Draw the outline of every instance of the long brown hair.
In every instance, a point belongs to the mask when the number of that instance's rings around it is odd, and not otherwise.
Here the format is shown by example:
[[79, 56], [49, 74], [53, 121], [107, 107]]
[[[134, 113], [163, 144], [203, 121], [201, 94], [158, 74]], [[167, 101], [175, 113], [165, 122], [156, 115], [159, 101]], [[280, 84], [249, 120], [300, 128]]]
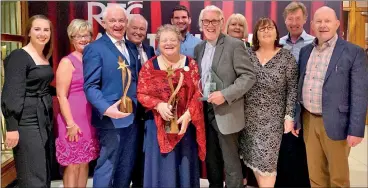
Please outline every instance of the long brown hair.
[[276, 39], [274, 43], [274, 47], [281, 47], [283, 46], [279, 44], [279, 40], [280, 38], [278, 29], [276, 24], [272, 19], [263, 17], [264, 18], [261, 18], [257, 21], [253, 31], [252, 43], [253, 43], [252, 49], [255, 51], [257, 51], [260, 47], [258, 36], [258, 34], [257, 33], [260, 27], [268, 25], [274, 26], [276, 31]]
[[26, 28], [26, 41], [27, 45], [30, 41], [30, 37], [29, 34], [32, 27], [33, 21], [37, 19], [41, 19], [46, 20], [49, 22], [50, 28], [50, 37], [49, 41], [45, 46], [43, 50], [43, 54], [46, 58], [47, 60], [51, 57], [53, 49], [53, 27], [51, 22], [46, 16], [42, 15], [35, 15], [30, 18], [29, 19]]

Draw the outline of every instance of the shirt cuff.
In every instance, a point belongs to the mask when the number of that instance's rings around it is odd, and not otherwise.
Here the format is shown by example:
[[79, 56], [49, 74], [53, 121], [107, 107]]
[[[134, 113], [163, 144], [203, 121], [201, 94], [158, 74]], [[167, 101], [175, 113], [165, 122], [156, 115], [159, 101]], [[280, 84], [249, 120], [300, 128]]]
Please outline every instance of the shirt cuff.
[[6, 120], [6, 131], [18, 131], [18, 126], [19, 122], [18, 121], [14, 116], [9, 116], [11, 117], [8, 117], [4, 120]]
[[284, 119], [287, 120], [294, 121], [294, 118], [288, 115], [286, 115]]

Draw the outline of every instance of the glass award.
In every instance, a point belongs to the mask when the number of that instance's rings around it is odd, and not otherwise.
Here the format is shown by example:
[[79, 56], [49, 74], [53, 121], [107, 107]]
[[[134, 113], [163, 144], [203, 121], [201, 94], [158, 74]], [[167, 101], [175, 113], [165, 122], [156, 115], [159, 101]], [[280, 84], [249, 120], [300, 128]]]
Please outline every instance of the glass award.
[[212, 92], [216, 91], [216, 84], [213, 80], [210, 72], [205, 78], [201, 78], [201, 82], [200, 80], [198, 87], [202, 87], [202, 92], [203, 90], [202, 97], [198, 99], [202, 101], [207, 101], [209, 97], [209, 96]]

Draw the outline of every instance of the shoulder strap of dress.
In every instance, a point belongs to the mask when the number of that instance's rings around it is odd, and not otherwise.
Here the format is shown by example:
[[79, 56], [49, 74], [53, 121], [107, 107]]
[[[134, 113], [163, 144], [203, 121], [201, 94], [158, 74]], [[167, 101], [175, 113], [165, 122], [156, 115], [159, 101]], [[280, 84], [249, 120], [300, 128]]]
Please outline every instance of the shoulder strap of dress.
[[67, 57], [71, 62], [75, 69], [78, 65], [75, 64], [76, 61], [79, 61], [79, 59], [73, 55], [71, 54], [70, 53]]

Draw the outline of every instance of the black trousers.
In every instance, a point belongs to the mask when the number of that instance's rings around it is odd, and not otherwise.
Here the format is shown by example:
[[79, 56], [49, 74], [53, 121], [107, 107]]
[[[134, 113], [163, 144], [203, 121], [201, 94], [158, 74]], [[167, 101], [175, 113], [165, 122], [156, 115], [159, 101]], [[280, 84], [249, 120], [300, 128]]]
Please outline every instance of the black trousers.
[[204, 108], [205, 112], [206, 130], [206, 145], [207, 149], [206, 162], [207, 176], [209, 183], [209, 187], [223, 187], [223, 181], [225, 175], [225, 180], [227, 187], [243, 187], [243, 177], [241, 165], [238, 152], [238, 133], [223, 135], [218, 129], [213, 109], [212, 108], [212, 104], [205, 103]]
[[137, 132], [137, 147], [136, 160], [132, 175], [132, 187], [143, 187], [143, 183], [144, 167], [144, 154], [143, 150], [144, 136], [144, 120], [142, 119], [143, 120], [139, 120], [137, 124], [138, 129]]
[[296, 137], [290, 133], [283, 135], [280, 149], [278, 163], [276, 180], [275, 187], [310, 187], [309, 175], [308, 170], [305, 144], [303, 138], [303, 133], [301, 129], [298, 137]]
[[18, 126], [19, 137], [19, 141], [17, 146], [13, 150], [15, 163], [17, 174], [17, 181], [18, 187], [38, 187], [42, 188], [51, 186], [51, 157], [50, 153], [54, 152], [50, 147], [50, 142], [53, 142], [52, 138], [48, 137], [47, 141], [45, 143], [42, 139], [39, 126]]

